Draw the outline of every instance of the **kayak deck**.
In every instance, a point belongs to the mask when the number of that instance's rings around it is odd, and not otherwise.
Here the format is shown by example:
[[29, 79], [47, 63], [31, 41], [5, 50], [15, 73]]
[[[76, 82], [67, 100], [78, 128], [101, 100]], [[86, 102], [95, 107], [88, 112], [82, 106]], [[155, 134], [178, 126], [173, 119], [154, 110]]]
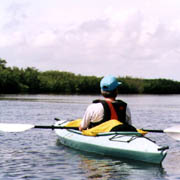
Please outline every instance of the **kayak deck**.
[[[61, 143], [72, 148], [83, 151], [99, 154], [118, 158], [123, 158], [141, 161], [150, 163], [161, 164], [167, 153], [166, 149], [168, 148], [166, 147], [161, 147], [156, 144], [152, 140], [141, 135], [140, 133], [136, 132], [116, 132], [100, 133], [96, 136], [85, 136], [81, 134], [81, 132], [76, 130], [56, 129], [55, 131], [58, 136]], [[63, 125], [65, 124], [60, 124], [56, 123], [56, 125]]]

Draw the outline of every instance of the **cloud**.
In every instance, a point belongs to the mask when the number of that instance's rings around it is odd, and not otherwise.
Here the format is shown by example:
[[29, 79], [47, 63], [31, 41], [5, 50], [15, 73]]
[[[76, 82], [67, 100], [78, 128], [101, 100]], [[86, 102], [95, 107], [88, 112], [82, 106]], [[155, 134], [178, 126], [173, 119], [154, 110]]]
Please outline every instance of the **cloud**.
[[50, 46], [53, 45], [56, 39], [56, 34], [50, 31], [46, 31], [41, 33], [33, 39], [31, 43], [32, 45], [33, 46], [37, 48], [40, 47]]
[[169, 18], [167, 23], [163, 22], [159, 19], [148, 15], [143, 10], [130, 8], [126, 11], [115, 10], [111, 7], [104, 11], [104, 17], [101, 16], [84, 20], [80, 23], [70, 22], [64, 25], [53, 16], [45, 22], [45, 17], [37, 16], [37, 19], [31, 17], [32, 9], [28, 9], [29, 4], [23, 4], [14, 4], [8, 8], [9, 15], [1, 28], [0, 35], [0, 51], [3, 58], [7, 59], [9, 65], [15, 65], [21, 67], [33, 66], [41, 70], [47, 70], [54, 69], [92, 75], [102, 75], [110, 73], [116, 75], [124, 76], [128, 75], [140, 77], [168, 77], [177, 79], [179, 75], [171, 72], [168, 67], [175, 68], [179, 65], [180, 49], [180, 26], [177, 20], [171, 22]]
[[7, 32], [11, 31], [18, 30], [19, 27], [24, 24], [26, 20], [28, 17], [26, 12], [27, 4], [23, 3], [17, 3], [15, 2], [11, 4], [10, 5], [6, 10], [7, 13], [5, 17], [6, 19], [3, 29], [5, 30], [3, 31], [9, 31]]

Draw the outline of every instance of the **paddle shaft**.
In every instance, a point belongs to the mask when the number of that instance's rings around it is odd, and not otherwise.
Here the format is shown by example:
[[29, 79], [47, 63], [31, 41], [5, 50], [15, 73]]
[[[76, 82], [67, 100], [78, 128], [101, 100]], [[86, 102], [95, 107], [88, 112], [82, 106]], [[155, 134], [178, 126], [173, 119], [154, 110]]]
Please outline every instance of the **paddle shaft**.
[[[68, 127], [62, 126], [64, 127], [59, 126], [55, 126], [53, 125], [49, 126], [43, 125], [35, 125], [34, 128], [45, 129], [53, 129], [51, 130], [58, 129], [70, 129], [79, 130], [79, 128], [77, 127]], [[164, 131], [163, 130], [159, 130], [145, 129], [141, 129], [144, 131], [155, 133], [164, 133]]]
[[141, 129], [144, 131], [157, 133], [164, 133], [164, 130], [158, 130], [146, 129]]
[[77, 130], [80, 128], [76, 127], [68, 127], [62, 126], [64, 127], [59, 126], [55, 126], [53, 125], [49, 126], [43, 125], [35, 125], [34, 128], [45, 129], [53, 129], [51, 130], [58, 129], [72, 129]]
[[[80, 128], [76, 127], [68, 127], [62, 126], [64, 127], [59, 126], [55, 126], [53, 125], [49, 126], [43, 125], [35, 125], [34, 128], [45, 129], [53, 129], [51, 130], [58, 129], [72, 129], [77, 130]], [[141, 129], [144, 131], [158, 133], [164, 133], [164, 131], [162, 130], [157, 130], [145, 129]]]

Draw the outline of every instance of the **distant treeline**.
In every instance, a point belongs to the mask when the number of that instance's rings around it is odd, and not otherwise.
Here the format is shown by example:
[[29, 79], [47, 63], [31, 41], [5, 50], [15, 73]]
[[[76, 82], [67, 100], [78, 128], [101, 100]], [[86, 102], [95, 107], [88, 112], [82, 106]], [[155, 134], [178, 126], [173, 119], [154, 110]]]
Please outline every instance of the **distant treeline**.
[[[51, 71], [39, 72], [36, 68], [30, 67], [24, 69], [16, 67], [6, 67], [6, 60], [0, 59], [0, 94], [4, 94], [27, 93], [44, 93], [67, 94], [99, 94], [100, 91], [99, 84], [102, 77], [90, 76], [75, 75], [74, 73], [57, 71]], [[171, 80], [163, 79], [144, 79], [128, 77], [118, 77], [118, 80], [122, 82], [122, 84], [119, 88], [119, 93], [126, 94], [180, 94], [180, 82]]]

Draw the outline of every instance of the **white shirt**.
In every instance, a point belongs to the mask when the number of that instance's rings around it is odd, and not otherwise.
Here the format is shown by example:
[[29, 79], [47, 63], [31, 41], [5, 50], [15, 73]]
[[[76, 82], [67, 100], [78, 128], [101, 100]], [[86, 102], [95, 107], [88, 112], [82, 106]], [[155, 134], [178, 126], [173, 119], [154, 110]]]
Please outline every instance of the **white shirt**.
[[[81, 123], [81, 127], [84, 129], [85, 129], [89, 126], [90, 122], [98, 122], [102, 120], [104, 115], [104, 109], [102, 104], [100, 103], [92, 103], [94, 104], [90, 104], [87, 108], [84, 115]], [[132, 121], [131, 123], [131, 113], [129, 108], [127, 104], [126, 113], [126, 122], [131, 125]]]

